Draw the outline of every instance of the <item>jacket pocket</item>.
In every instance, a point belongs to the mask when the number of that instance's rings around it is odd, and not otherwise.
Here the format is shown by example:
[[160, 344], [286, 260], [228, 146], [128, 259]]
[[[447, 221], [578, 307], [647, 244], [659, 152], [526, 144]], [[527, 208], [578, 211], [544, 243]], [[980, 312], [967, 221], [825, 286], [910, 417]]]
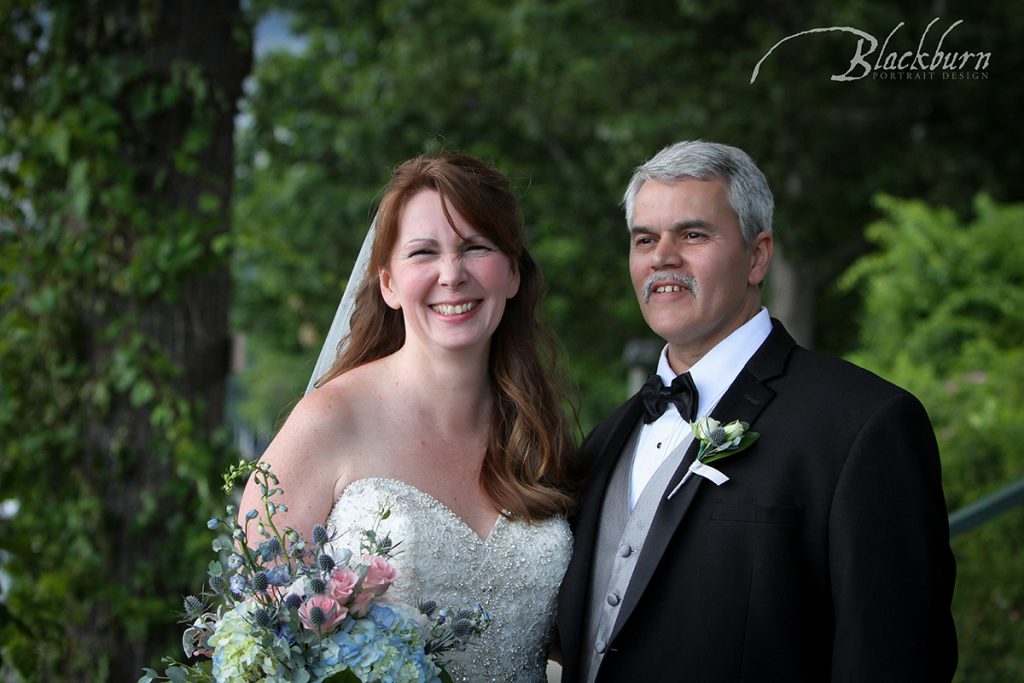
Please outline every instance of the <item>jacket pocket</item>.
[[793, 525], [801, 523], [804, 515], [804, 508], [797, 506], [778, 507], [774, 506], [766, 506], [751, 502], [728, 502], [720, 501], [715, 505], [710, 520], [764, 524]]

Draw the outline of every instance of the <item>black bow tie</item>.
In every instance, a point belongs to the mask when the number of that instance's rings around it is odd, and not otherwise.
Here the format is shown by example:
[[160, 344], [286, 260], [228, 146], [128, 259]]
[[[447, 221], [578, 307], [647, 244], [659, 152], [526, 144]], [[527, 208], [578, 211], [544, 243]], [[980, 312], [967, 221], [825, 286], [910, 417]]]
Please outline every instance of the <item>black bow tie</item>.
[[676, 377], [670, 386], [664, 386], [660, 376], [656, 374], [651, 375], [642, 387], [640, 392], [644, 413], [644, 423], [649, 424], [658, 419], [665, 411], [670, 403], [675, 405], [683, 419], [690, 423], [696, 419], [698, 404], [698, 392], [690, 374], [686, 372]]

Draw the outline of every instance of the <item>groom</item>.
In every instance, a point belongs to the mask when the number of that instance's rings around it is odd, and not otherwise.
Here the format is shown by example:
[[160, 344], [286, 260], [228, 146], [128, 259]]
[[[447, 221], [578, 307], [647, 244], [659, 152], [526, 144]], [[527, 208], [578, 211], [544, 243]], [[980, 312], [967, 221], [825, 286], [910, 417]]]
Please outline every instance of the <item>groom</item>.
[[[772, 196], [764, 176], [745, 152], [725, 145], [697, 141], [671, 145], [636, 170], [625, 196], [631, 278], [646, 322], [666, 343], [655, 377], [592, 432], [582, 448], [588, 474], [575, 525], [575, 550], [559, 600], [558, 618], [566, 683], [640, 681], [711, 683], [949, 681], [956, 667], [956, 637], [950, 612], [955, 570], [950, 548], [938, 453], [931, 425], [922, 405], [909, 393], [851, 364], [801, 348], [760, 303], [760, 289], [773, 255]], [[688, 423], [708, 416], [724, 425], [736, 420], [748, 423], [747, 448], [739, 452], [726, 440], [723, 457], [702, 466], [694, 462], [700, 446]]]

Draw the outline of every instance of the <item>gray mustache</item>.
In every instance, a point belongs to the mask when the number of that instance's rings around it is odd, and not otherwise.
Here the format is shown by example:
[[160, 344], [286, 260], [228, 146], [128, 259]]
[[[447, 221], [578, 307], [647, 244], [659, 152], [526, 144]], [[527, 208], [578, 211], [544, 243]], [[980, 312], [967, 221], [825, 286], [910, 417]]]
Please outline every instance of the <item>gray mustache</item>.
[[669, 281], [681, 285], [691, 292], [694, 299], [698, 298], [700, 288], [697, 280], [693, 276], [673, 273], [653, 273], [644, 280], [642, 291], [643, 303], [649, 303], [655, 283], [662, 283]]

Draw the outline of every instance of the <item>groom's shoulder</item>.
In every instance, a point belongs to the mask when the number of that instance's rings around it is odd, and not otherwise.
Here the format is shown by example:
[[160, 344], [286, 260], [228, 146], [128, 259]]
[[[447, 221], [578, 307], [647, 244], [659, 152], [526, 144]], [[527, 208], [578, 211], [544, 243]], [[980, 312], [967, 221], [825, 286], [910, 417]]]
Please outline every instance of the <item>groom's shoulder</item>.
[[797, 384], [813, 395], [823, 398], [840, 399], [850, 403], [875, 404], [900, 396], [912, 396], [908, 391], [868, 369], [848, 360], [828, 354], [796, 346], [790, 358], [786, 375], [792, 383]]

